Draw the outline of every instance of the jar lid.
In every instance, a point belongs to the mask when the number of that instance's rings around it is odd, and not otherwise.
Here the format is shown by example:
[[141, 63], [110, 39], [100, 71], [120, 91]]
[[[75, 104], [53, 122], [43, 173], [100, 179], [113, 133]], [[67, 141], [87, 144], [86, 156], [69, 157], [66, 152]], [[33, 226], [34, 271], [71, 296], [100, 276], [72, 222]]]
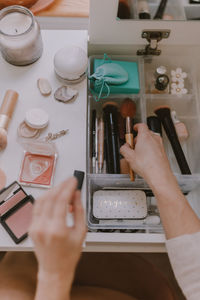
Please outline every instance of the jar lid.
[[54, 60], [54, 64], [55, 72], [62, 78], [68, 80], [74, 80], [78, 79], [86, 72], [88, 63], [88, 59], [86, 53], [81, 47], [75, 46], [68, 46], [59, 50], [55, 55]]
[[165, 66], [161, 66], [157, 67], [156, 71], [158, 75], [162, 75], [166, 74], [167, 70]]

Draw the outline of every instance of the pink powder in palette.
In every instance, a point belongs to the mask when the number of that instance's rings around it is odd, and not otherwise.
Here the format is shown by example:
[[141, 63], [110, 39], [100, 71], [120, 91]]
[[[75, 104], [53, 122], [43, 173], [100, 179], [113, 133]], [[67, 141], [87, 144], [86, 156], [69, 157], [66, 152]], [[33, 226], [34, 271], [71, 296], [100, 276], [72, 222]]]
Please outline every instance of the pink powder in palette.
[[26, 203], [16, 211], [5, 220], [5, 223], [10, 229], [18, 239], [20, 238], [27, 233], [31, 223], [32, 218], [33, 204], [30, 202], [28, 202]]
[[17, 245], [19, 243], [27, 237], [28, 231], [31, 223], [34, 199], [31, 195], [27, 195], [26, 193], [17, 182], [15, 182], [9, 186], [4, 190], [0, 194], [0, 222], [4, 228], [14, 241]]
[[20, 190], [9, 199], [3, 203], [0, 207], [0, 216], [7, 212], [8, 211], [23, 199], [27, 196], [26, 195], [23, 190]]

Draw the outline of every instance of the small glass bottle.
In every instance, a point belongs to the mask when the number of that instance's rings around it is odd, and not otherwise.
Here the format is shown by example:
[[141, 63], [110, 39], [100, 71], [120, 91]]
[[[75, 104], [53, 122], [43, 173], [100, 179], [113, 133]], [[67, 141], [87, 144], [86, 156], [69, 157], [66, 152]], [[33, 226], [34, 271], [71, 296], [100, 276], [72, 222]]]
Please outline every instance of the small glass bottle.
[[157, 67], [152, 80], [151, 87], [151, 93], [156, 94], [168, 94], [169, 92], [169, 78], [166, 73], [168, 72], [164, 66], [160, 66], [158, 67]]
[[10, 6], [0, 11], [0, 47], [2, 55], [5, 60], [11, 64], [19, 66], [29, 65], [29, 64], [33, 63], [41, 57], [43, 49], [43, 47], [39, 24], [38, 24], [31, 11], [24, 7], [13, 5], [15, 6]]

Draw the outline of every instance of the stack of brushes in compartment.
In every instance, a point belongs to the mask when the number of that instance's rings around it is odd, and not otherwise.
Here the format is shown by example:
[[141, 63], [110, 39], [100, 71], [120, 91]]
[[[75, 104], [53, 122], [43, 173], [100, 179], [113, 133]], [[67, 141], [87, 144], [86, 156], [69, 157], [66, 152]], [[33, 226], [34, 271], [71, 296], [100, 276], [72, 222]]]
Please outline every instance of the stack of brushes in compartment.
[[120, 148], [125, 142], [129, 144], [132, 149], [134, 145], [133, 140], [133, 119], [136, 113], [136, 107], [135, 102], [128, 98], [122, 102], [120, 108], [117, 102], [107, 102], [103, 104], [102, 109], [102, 113], [98, 117], [96, 110], [92, 110], [92, 163], [93, 173], [123, 174], [126, 173], [126, 174], [130, 173], [130, 177], [131, 181], [134, 181], [134, 175], [132, 170], [130, 170], [123, 158], [120, 157]]

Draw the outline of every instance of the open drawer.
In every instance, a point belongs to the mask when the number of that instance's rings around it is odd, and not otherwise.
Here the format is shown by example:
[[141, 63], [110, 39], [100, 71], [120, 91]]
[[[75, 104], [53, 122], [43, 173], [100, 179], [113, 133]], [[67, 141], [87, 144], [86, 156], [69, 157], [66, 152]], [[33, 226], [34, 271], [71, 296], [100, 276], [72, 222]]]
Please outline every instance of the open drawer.
[[[199, 61], [198, 56], [199, 42], [190, 35], [193, 30], [197, 31], [197, 26], [193, 23], [148, 21], [116, 20], [117, 0], [112, 0], [109, 4], [103, 0], [100, 5], [97, 1], [91, 1], [91, 10], [89, 36], [89, 74], [94, 73], [93, 63], [95, 58], [103, 58], [104, 52], [113, 60], [134, 61], [138, 63], [141, 89], [139, 94], [112, 95], [107, 99], [102, 99], [97, 103], [88, 90], [87, 152], [87, 214], [89, 230], [88, 239], [88, 246], [99, 244], [94, 250], [101, 249], [107, 251], [165, 251], [164, 243], [165, 237], [161, 223], [151, 223], [148, 218], [159, 215], [155, 207], [155, 199], [151, 197], [151, 192], [144, 180], [137, 176], [135, 182], [131, 182], [128, 175], [112, 174], [96, 174], [92, 169], [91, 134], [92, 126], [92, 110], [96, 110], [101, 116], [102, 112], [102, 104], [108, 101], [115, 101], [119, 106], [127, 96], [136, 103], [137, 110], [134, 122], [146, 122], [146, 118], [151, 115], [156, 107], [162, 105], [168, 105], [172, 110], [176, 110], [179, 118], [186, 126], [189, 132], [189, 139], [181, 144], [193, 175], [181, 175], [173, 152], [165, 134], [163, 138], [165, 147], [173, 172], [177, 178], [181, 189], [187, 196], [188, 200], [196, 212], [200, 217], [200, 205], [198, 200], [200, 183], [200, 165], [199, 161], [200, 149], [199, 141], [200, 135], [199, 127], [200, 123], [199, 98]], [[148, 213], [146, 221], [136, 220], [120, 220], [108, 221], [95, 218], [93, 204], [93, 196], [96, 191], [114, 190], [123, 189], [131, 190], [140, 189], [146, 192], [147, 198]], [[156, 68], [163, 65], [167, 68], [168, 74], [180, 67], [186, 72], [188, 76], [185, 85], [188, 94], [180, 96], [171, 93], [159, 94], [151, 93], [149, 78], [153, 78]], [[141, 57], [137, 56], [137, 50], [143, 48], [146, 41], [141, 38], [142, 31], [149, 29], [171, 29], [171, 35], [169, 39], [161, 41], [161, 56]], [[182, 33], [184, 29], [187, 33], [188, 40], [186, 41]], [[101, 16], [104, 15], [104, 22], [102, 22]], [[89, 82], [89, 89], [93, 86]]]
[[[189, 132], [189, 138], [182, 145], [183, 150], [190, 167], [192, 175], [182, 175], [178, 166], [173, 152], [165, 134], [163, 136], [164, 145], [172, 170], [176, 176], [183, 193], [187, 194], [196, 189], [200, 184], [200, 164], [198, 158], [200, 154], [200, 148], [197, 141], [200, 139], [199, 123], [200, 125], [199, 98], [198, 91], [196, 59], [192, 57], [189, 60], [187, 56], [163, 55], [156, 57], [141, 58], [134, 56], [110, 55], [111, 60], [130, 61], [137, 62], [139, 68], [140, 86], [140, 94], [133, 94], [113, 95], [106, 99], [101, 99], [97, 103], [92, 95], [88, 95], [88, 118], [87, 169], [87, 214], [89, 230], [107, 233], [121, 232], [122, 234], [131, 233], [135, 235], [144, 233], [144, 242], [148, 233], [163, 234], [162, 224], [159, 220], [157, 205], [151, 191], [145, 181], [137, 175], [135, 181], [131, 182], [128, 175], [112, 174], [106, 174], [105, 169], [103, 174], [94, 173], [92, 162], [92, 124], [91, 115], [94, 108], [98, 115], [102, 115], [102, 108], [104, 104], [109, 101], [114, 101], [119, 107], [122, 102], [127, 97], [136, 103], [136, 115], [134, 119], [134, 123], [142, 122], [146, 123], [147, 117], [154, 114], [154, 109], [158, 106], [165, 105], [176, 111], [181, 121], [186, 125]], [[131, 220], [115, 219], [111, 220], [97, 219], [94, 215], [94, 194], [98, 191], [107, 191], [110, 190], [144, 190], [147, 196], [147, 207], [148, 211], [146, 219], [140, 220]], [[156, 70], [160, 66], [167, 66], [168, 71], [176, 69], [180, 66], [187, 74], [187, 80], [184, 81], [188, 91], [186, 95], [174, 95], [169, 92], [162, 94], [154, 94], [149, 86]], [[89, 75], [93, 72], [94, 59], [100, 55], [89, 57]], [[89, 90], [93, 87], [89, 81]]]

